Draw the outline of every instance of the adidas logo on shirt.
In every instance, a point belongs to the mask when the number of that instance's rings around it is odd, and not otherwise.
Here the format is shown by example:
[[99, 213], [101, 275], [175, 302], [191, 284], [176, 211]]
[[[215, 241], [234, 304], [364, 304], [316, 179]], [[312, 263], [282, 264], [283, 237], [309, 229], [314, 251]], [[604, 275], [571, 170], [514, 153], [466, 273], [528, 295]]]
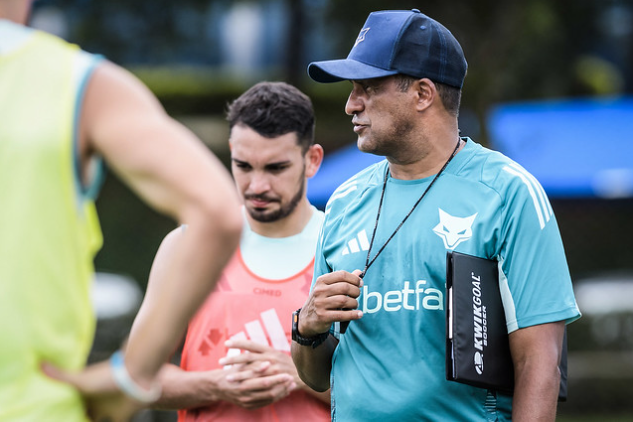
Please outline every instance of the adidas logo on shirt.
[[369, 250], [369, 242], [366, 231], [364, 229], [357, 233], [356, 237], [347, 242], [347, 246], [342, 250], [342, 255], [347, 255]]
[[[259, 344], [270, 346], [277, 350], [290, 352], [290, 344], [286, 335], [283, 327], [275, 309], [273, 308], [260, 313], [260, 318], [249, 322], [245, 323], [245, 330], [237, 333], [229, 338], [233, 340], [241, 339], [250, 340]], [[241, 353], [240, 349], [232, 348], [228, 350], [226, 357], [236, 356]]]

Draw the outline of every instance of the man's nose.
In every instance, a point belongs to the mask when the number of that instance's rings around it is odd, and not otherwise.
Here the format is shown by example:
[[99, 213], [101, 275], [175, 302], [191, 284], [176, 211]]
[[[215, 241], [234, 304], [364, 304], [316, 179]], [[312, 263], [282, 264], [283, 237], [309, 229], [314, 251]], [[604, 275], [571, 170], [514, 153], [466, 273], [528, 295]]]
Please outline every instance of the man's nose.
[[361, 112], [364, 108], [364, 99], [360, 96], [357, 88], [353, 88], [348, 98], [345, 108], [345, 112], [349, 115], [353, 115]]
[[270, 191], [270, 179], [268, 175], [262, 172], [255, 172], [252, 177], [249, 184], [249, 191], [253, 194], [261, 194]]

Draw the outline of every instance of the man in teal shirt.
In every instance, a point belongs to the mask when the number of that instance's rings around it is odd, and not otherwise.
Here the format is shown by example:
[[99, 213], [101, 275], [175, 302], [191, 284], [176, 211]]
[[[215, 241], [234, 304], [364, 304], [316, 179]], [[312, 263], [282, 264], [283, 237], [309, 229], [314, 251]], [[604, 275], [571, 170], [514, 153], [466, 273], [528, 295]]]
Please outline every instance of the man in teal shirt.
[[[322, 234], [317, 249], [312, 293], [297, 316], [292, 353], [302, 379], [318, 391], [332, 386], [332, 420], [554, 420], [560, 379], [559, 365], [565, 324], [579, 317], [557, 223], [542, 187], [526, 170], [508, 158], [459, 135], [457, 115], [467, 66], [460, 44], [446, 28], [417, 10], [377, 12], [370, 14], [347, 59], [312, 63], [308, 74], [318, 82], [352, 81], [352, 90], [344, 111], [352, 117], [360, 151], [386, 156], [386, 160], [365, 169], [338, 187], [328, 202]], [[500, 284], [515, 371], [515, 396], [445, 380], [446, 251], [456, 251], [498, 261]]]

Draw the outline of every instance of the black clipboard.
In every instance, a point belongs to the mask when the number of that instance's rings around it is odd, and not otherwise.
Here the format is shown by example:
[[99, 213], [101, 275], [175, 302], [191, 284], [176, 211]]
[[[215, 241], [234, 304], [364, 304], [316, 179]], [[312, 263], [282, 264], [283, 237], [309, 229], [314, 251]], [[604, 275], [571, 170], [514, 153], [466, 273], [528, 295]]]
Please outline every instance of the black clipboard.
[[[499, 273], [497, 261], [449, 251], [447, 255], [447, 266], [446, 283], [447, 287], [446, 348], [446, 379], [484, 388], [500, 391], [507, 394], [512, 394], [514, 387], [514, 369], [510, 351], [504, 309], [499, 288]], [[559, 367], [561, 375], [558, 402], [567, 401], [568, 392], [567, 379], [568, 370], [567, 359], [567, 329], [565, 328], [562, 353]], [[486, 306], [486, 318], [485, 325], [482, 311], [478, 306]], [[484, 325], [486, 336], [484, 344]]]
[[512, 358], [510, 353], [505, 314], [499, 287], [498, 262], [457, 252], [447, 252], [447, 272], [446, 363], [446, 379], [479, 387], [508, 393], [512, 393], [514, 385], [514, 372]]

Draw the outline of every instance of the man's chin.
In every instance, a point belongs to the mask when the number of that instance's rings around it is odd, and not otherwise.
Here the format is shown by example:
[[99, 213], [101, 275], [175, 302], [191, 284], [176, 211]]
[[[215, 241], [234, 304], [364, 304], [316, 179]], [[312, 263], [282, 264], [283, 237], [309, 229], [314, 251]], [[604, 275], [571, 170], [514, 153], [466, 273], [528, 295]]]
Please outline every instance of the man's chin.
[[358, 150], [364, 153], [368, 153], [375, 154], [375, 145], [371, 145], [373, 144], [365, 137], [359, 136], [357, 142], [357, 146]]
[[371, 154], [379, 156], [385, 156], [387, 155], [376, 148], [372, 145], [367, 143], [363, 143], [359, 140], [357, 144], [357, 147], [360, 152]]
[[250, 216], [253, 220], [264, 223], [273, 222], [279, 220], [279, 212], [274, 210], [267, 210], [247, 209]]

